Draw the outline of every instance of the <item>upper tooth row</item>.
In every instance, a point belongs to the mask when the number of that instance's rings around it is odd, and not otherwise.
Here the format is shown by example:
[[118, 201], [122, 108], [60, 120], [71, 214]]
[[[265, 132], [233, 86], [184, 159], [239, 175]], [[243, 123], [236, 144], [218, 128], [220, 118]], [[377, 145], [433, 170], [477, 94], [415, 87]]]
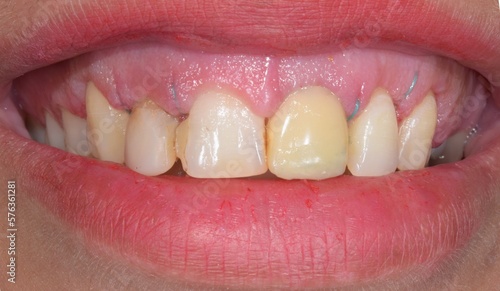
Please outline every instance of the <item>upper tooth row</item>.
[[131, 113], [113, 108], [93, 83], [89, 83], [86, 92], [87, 120], [80, 118], [62, 109], [62, 129], [50, 114], [46, 112], [47, 142], [51, 145], [83, 156], [93, 156], [102, 160], [125, 164], [134, 171], [147, 175], [157, 175], [167, 172], [179, 157], [185, 170], [190, 176], [202, 178], [224, 178], [253, 176], [263, 174], [268, 170], [277, 176], [286, 179], [324, 179], [341, 175], [348, 169], [354, 176], [380, 176], [399, 170], [422, 169], [429, 160], [432, 142], [437, 122], [437, 109], [434, 95], [430, 92], [405, 120], [399, 126], [391, 96], [383, 88], [374, 91], [367, 106], [352, 121], [347, 122], [346, 115], [338, 98], [326, 88], [315, 86], [301, 89], [289, 95], [276, 113], [266, 123], [265, 118], [255, 115], [242, 101], [232, 94], [221, 90], [206, 91], [200, 94], [193, 105], [188, 118], [181, 122], [164, 111], [150, 100], [145, 100], [133, 108]]

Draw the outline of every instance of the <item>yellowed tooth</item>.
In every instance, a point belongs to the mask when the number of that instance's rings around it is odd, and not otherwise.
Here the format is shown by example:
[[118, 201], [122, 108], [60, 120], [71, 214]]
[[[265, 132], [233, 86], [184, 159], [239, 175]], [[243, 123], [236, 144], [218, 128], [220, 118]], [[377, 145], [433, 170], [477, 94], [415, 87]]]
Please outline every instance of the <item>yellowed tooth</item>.
[[125, 154], [126, 165], [131, 169], [139, 173], [150, 176], [158, 175], [166, 172], [172, 167], [176, 160], [176, 154], [174, 146], [175, 138], [175, 130], [178, 124], [177, 120], [163, 110], [151, 100], [145, 100], [135, 107], [131, 114], [127, 129]]
[[87, 125], [88, 123], [88, 139], [93, 156], [101, 160], [119, 163], [124, 163], [125, 136], [129, 115], [125, 110], [117, 110], [111, 106], [105, 97], [93, 83], [89, 82], [87, 86], [86, 95]]
[[90, 156], [91, 154], [87, 139], [87, 123], [85, 119], [79, 117], [74, 115], [68, 111], [62, 108], [62, 120], [64, 132], [65, 142], [65, 147], [68, 152], [76, 154], [83, 156]]
[[437, 122], [437, 105], [433, 94], [429, 93], [423, 100], [402, 123], [399, 130], [399, 161], [398, 170], [418, 170], [424, 168], [429, 160], [432, 147], [432, 142], [436, 128]]
[[64, 131], [63, 129], [55, 119], [49, 112], [45, 112], [46, 132], [46, 140], [47, 142], [50, 146], [58, 148], [62, 150], [65, 150], [65, 140]]
[[264, 135], [265, 131], [264, 118], [256, 115], [234, 95], [220, 90], [211, 90], [200, 94], [191, 108], [190, 115], [177, 129], [177, 153], [182, 162], [184, 170], [192, 177], [203, 178], [220, 178], [243, 177], [258, 175], [267, 172]]
[[299, 90], [288, 96], [278, 111], [269, 121], [267, 127], [267, 142], [268, 166], [270, 171], [277, 176], [284, 179], [324, 179], [342, 175], [345, 171], [347, 159], [348, 132], [345, 114], [337, 96], [324, 87], [314, 86]]
[[348, 169], [355, 176], [382, 176], [394, 172], [398, 164], [398, 128], [397, 119], [394, 106], [391, 97], [385, 89], [376, 89], [373, 93], [369, 103], [365, 109], [353, 120], [349, 124], [349, 136]]

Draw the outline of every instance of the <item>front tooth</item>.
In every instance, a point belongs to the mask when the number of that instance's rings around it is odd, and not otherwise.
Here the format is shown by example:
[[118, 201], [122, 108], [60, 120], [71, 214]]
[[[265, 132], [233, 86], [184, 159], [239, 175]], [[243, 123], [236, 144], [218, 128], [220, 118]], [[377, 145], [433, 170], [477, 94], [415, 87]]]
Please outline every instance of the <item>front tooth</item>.
[[399, 147], [400, 151], [399, 156], [399, 161], [398, 170], [416, 170], [424, 168], [429, 160], [432, 146], [432, 142], [437, 123], [437, 107], [435, 99], [432, 94], [428, 94], [424, 99], [402, 123], [399, 131], [400, 139]]
[[397, 119], [392, 99], [388, 92], [382, 89], [376, 89], [372, 95], [368, 105], [357, 118], [350, 122], [349, 127], [349, 137], [348, 170], [355, 176], [380, 176], [394, 172], [398, 164], [398, 128]]
[[88, 139], [93, 156], [101, 160], [119, 163], [124, 163], [125, 155], [124, 156], [125, 146], [125, 134], [128, 121], [130, 115], [124, 110], [118, 110], [112, 107], [104, 96], [94, 84], [91, 82], [87, 85], [86, 98], [87, 121], [88, 127]]
[[431, 160], [431, 165], [436, 165], [456, 162], [462, 160], [464, 155], [464, 150], [467, 137], [466, 133], [461, 131], [455, 134], [449, 138], [445, 141], [444, 146], [441, 153], [437, 156], [433, 157]]
[[150, 100], [146, 100], [134, 108], [131, 114], [127, 128], [125, 154], [126, 165], [131, 169], [139, 173], [150, 176], [158, 175], [166, 172], [172, 167], [176, 160], [176, 155], [174, 147], [175, 137], [175, 132], [178, 122], [175, 118], [168, 114]]
[[177, 128], [177, 153], [182, 162], [184, 170], [192, 177], [203, 178], [219, 178], [244, 177], [258, 175], [267, 171], [264, 134], [265, 134], [264, 118], [254, 114], [241, 101], [231, 94], [221, 91], [207, 91], [199, 96], [193, 105], [189, 117]]
[[327, 89], [322, 87], [309, 87], [290, 94], [278, 111], [269, 121], [267, 127], [267, 149], [269, 170], [278, 177], [286, 179], [324, 179], [342, 175], [345, 171], [347, 159], [348, 130], [344, 110], [337, 97]]
[[65, 141], [65, 147], [67, 150], [69, 152], [83, 156], [90, 156], [91, 152], [87, 140], [87, 123], [85, 119], [79, 117], [74, 115], [68, 111], [62, 108], [62, 119], [64, 131]]
[[46, 139], [48, 143], [50, 146], [58, 148], [62, 150], [65, 150], [65, 136], [64, 131], [63, 129], [55, 119], [49, 112], [45, 112], [46, 132]]

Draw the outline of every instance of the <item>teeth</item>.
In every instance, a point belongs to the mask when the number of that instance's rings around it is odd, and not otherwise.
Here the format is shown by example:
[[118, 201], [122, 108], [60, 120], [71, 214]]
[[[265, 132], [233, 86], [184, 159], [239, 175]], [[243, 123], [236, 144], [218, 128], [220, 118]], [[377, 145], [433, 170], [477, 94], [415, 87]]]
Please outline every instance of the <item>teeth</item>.
[[129, 168], [139, 173], [150, 176], [158, 175], [166, 172], [172, 167], [176, 160], [176, 155], [174, 146], [175, 138], [175, 130], [178, 124], [177, 120], [157, 106], [154, 102], [147, 100], [135, 107], [132, 112], [127, 128], [125, 154], [126, 164]]
[[62, 108], [62, 119], [64, 131], [66, 149], [69, 152], [83, 156], [90, 156], [91, 152], [87, 140], [87, 124], [86, 120], [74, 115], [68, 111]]
[[87, 86], [86, 97], [87, 122], [88, 126], [88, 139], [93, 156], [101, 160], [119, 163], [124, 163], [125, 157], [124, 153], [125, 147], [125, 135], [129, 114], [123, 110], [118, 110], [112, 107], [104, 96], [91, 81]]
[[442, 151], [433, 156], [430, 163], [432, 165], [437, 165], [441, 164], [452, 163], [462, 160], [464, 154], [465, 142], [467, 138], [467, 134], [464, 132], [458, 132], [446, 140], [446, 141], [442, 146]]
[[46, 129], [35, 119], [31, 117], [28, 117], [26, 121], [26, 126], [29, 133], [32, 139], [40, 143], [45, 144], [46, 142], [46, 135], [47, 137]]
[[391, 96], [384, 89], [376, 89], [372, 95], [370, 102], [357, 118], [350, 122], [349, 127], [349, 146], [348, 169], [355, 176], [380, 176], [394, 172], [398, 164], [398, 131], [397, 118]]
[[429, 160], [432, 146], [432, 142], [436, 127], [437, 121], [437, 107], [435, 99], [433, 95], [429, 94], [424, 99], [403, 122], [399, 131], [400, 139], [399, 146], [400, 150], [399, 155], [399, 161], [398, 170], [414, 170], [423, 169]]
[[49, 145], [50, 145], [59, 149], [64, 150], [65, 150], [65, 138], [64, 131], [63, 129], [55, 119], [49, 112], [45, 112], [46, 130], [46, 139]]
[[345, 114], [337, 96], [325, 88], [321, 87], [311, 87], [297, 91], [290, 95], [281, 106], [279, 110], [269, 121], [267, 126], [268, 156], [268, 163], [270, 171], [278, 177], [286, 179], [324, 179], [342, 175], [345, 171], [347, 159], [348, 130]]
[[264, 118], [254, 114], [239, 100], [230, 94], [219, 91], [209, 91], [198, 97], [191, 110], [190, 115], [177, 129], [178, 140], [177, 145], [177, 151], [185, 170], [190, 176], [200, 178], [222, 178], [254, 176], [267, 172], [264, 135], [265, 133]]

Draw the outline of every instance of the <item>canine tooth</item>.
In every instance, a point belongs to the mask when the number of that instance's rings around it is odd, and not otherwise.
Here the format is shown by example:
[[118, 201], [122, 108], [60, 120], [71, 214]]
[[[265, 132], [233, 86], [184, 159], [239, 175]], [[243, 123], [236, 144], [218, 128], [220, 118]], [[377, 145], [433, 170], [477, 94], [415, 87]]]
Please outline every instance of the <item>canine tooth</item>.
[[435, 99], [432, 94], [428, 94], [424, 99], [401, 124], [399, 131], [399, 135], [400, 139], [399, 144], [399, 161], [398, 170], [416, 170], [424, 168], [429, 160], [432, 146], [432, 142], [437, 123], [437, 107]]
[[86, 92], [86, 102], [88, 133], [88, 140], [93, 156], [101, 160], [119, 163], [124, 163], [125, 157], [124, 153], [125, 149], [125, 134], [128, 121], [130, 115], [124, 110], [117, 110], [111, 106], [105, 97], [93, 83], [89, 82]]
[[345, 171], [347, 159], [348, 131], [344, 110], [337, 97], [327, 89], [322, 87], [309, 87], [295, 92], [288, 96], [278, 111], [269, 121], [267, 125], [267, 149], [269, 170], [278, 177], [286, 179], [324, 179], [342, 175]]
[[126, 136], [125, 157], [126, 165], [131, 169], [139, 173], [150, 176], [158, 175], [166, 172], [172, 167], [176, 160], [176, 155], [174, 146], [175, 138], [175, 130], [178, 124], [176, 119], [164, 111], [152, 101], [146, 100], [133, 109], [128, 123]]
[[177, 128], [177, 149], [178, 155], [182, 162], [184, 170], [192, 177], [205, 178], [224, 178], [254, 176], [267, 172], [264, 135], [265, 131], [264, 118], [254, 114], [239, 100], [232, 95], [222, 91], [207, 91], [199, 96], [193, 105], [189, 117]]
[[443, 149], [439, 156], [434, 156], [436, 157], [431, 158], [430, 165], [437, 165], [441, 164], [452, 163], [462, 160], [464, 155], [465, 142], [467, 138], [467, 134], [464, 132], [459, 132], [448, 138], [445, 142]]
[[62, 121], [64, 130], [65, 142], [65, 147], [67, 151], [76, 154], [83, 156], [90, 156], [91, 152], [87, 140], [87, 123], [85, 119], [79, 117], [74, 115], [68, 111], [62, 108]]
[[46, 129], [35, 119], [31, 117], [28, 117], [26, 121], [26, 127], [32, 139], [40, 143], [44, 144], [48, 141], [46, 141], [47, 132], [46, 134]]
[[394, 172], [398, 164], [398, 130], [397, 119], [392, 99], [388, 92], [382, 89], [376, 89], [373, 93], [370, 101], [366, 108], [359, 115], [359, 116], [349, 123], [349, 136], [348, 169], [355, 176], [380, 176]]
[[50, 146], [58, 148], [62, 150], [65, 150], [65, 136], [64, 131], [63, 129], [55, 119], [49, 112], [45, 112], [46, 132], [46, 138], [47, 142]]

